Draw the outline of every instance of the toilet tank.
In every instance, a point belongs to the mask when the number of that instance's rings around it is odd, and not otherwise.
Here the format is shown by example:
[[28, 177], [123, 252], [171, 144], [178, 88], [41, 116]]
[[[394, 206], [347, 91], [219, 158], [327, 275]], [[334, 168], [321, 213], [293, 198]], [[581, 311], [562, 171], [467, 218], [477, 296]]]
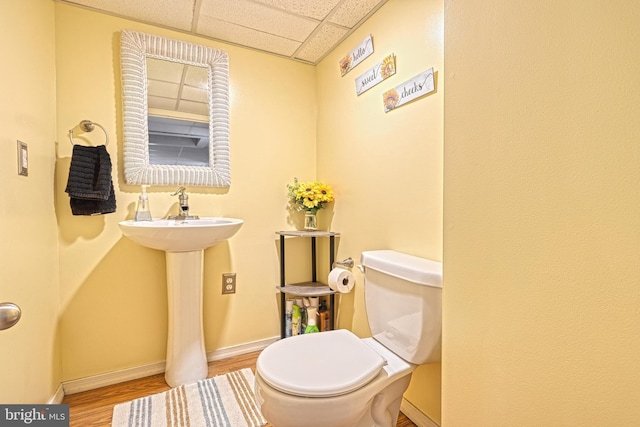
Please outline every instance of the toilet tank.
[[364, 268], [365, 279], [364, 289], [367, 318], [374, 339], [408, 362], [418, 364], [439, 362], [441, 357], [442, 291], [442, 263], [390, 250], [364, 251], [361, 256], [361, 263]]

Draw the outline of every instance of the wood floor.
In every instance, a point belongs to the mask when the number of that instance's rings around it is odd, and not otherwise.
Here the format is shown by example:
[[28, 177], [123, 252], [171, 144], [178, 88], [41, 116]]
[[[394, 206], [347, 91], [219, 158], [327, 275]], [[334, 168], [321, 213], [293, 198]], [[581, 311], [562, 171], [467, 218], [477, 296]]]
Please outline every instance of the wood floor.
[[[70, 427], [87, 427], [110, 426], [111, 422], [113, 407], [117, 404], [168, 390], [169, 386], [164, 382], [164, 374], [156, 375], [115, 385], [66, 396], [62, 403], [70, 404]], [[223, 374], [250, 366], [255, 372], [255, 363], [259, 352], [255, 352], [209, 363], [209, 377]], [[398, 420], [397, 427], [416, 427], [413, 423], [401, 413]], [[269, 423], [267, 426], [274, 427]]]

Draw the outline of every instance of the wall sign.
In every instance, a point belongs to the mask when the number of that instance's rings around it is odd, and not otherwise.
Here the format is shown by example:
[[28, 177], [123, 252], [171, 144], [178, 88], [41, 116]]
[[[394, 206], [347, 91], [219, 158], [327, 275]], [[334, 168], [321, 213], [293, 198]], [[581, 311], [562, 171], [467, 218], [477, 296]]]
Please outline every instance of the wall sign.
[[361, 75], [355, 79], [355, 81], [357, 96], [374, 86], [396, 73], [396, 65], [395, 55], [391, 54], [378, 63]]
[[431, 92], [435, 89], [434, 78], [434, 72], [433, 67], [422, 73], [394, 88], [387, 91], [383, 94], [383, 102], [385, 112], [388, 112], [402, 105], [427, 94]]
[[346, 56], [339, 61], [341, 76], [343, 76], [356, 66], [366, 58], [371, 55], [374, 51], [372, 36], [370, 34], [366, 39], [362, 41], [359, 45]]

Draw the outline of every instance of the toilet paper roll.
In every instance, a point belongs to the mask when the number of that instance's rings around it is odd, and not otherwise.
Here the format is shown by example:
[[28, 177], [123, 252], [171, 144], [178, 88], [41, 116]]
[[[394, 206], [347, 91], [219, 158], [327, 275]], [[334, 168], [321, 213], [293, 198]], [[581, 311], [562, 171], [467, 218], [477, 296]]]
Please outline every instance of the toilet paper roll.
[[328, 279], [328, 284], [331, 289], [338, 292], [342, 293], [346, 293], [350, 292], [353, 288], [355, 284], [355, 279], [353, 275], [350, 271], [344, 269], [338, 268], [333, 268], [329, 274]]

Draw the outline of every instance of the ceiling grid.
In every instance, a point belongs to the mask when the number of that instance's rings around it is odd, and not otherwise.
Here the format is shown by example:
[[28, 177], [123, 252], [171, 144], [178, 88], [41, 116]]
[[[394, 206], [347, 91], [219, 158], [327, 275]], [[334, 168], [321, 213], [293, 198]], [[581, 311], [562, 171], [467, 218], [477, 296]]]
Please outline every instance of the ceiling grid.
[[62, 2], [77, 5], [108, 14], [154, 25], [165, 27], [200, 36], [275, 54], [314, 65], [320, 61], [372, 14], [388, 0], [135, 0], [56, 0]]

